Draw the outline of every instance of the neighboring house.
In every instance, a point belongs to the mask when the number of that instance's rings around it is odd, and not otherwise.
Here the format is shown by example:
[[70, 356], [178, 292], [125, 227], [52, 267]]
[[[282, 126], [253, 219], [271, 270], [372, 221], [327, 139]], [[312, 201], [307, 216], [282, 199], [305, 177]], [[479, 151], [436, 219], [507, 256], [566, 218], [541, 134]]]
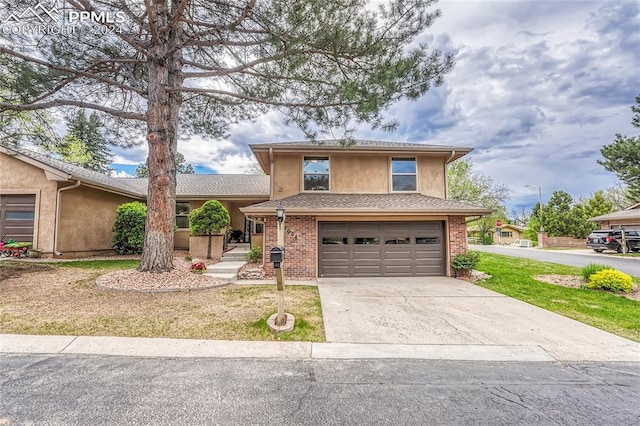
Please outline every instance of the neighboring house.
[[[41, 250], [44, 256], [56, 255], [70, 257], [95, 255], [112, 249], [112, 231], [117, 206], [131, 201], [146, 201], [148, 180], [139, 178], [115, 178], [66, 163], [32, 151], [0, 145], [0, 235], [19, 241], [33, 241], [33, 247]], [[217, 199], [227, 208], [231, 217], [231, 228], [243, 232], [242, 240], [248, 241], [252, 232], [256, 243], [261, 244], [261, 229], [247, 221], [240, 208], [269, 199], [269, 177], [262, 175], [212, 175], [193, 174], [177, 176], [176, 216], [178, 229], [175, 236], [175, 248], [189, 248], [188, 212], [202, 205], [206, 200]]]
[[640, 203], [637, 203], [623, 210], [591, 218], [589, 221], [598, 223], [602, 229], [608, 229], [622, 227], [636, 228], [640, 229]]
[[286, 209], [285, 264], [284, 276], [294, 278], [365, 276], [439, 276], [453, 274], [448, 265], [452, 256], [466, 252], [466, 217], [492, 214], [489, 209], [447, 199], [446, 165], [470, 152], [470, 148], [370, 141], [356, 141], [355, 145], [345, 148], [335, 141], [326, 141], [319, 144], [300, 142], [262, 144], [250, 146], [264, 172], [270, 175], [270, 200], [240, 209], [252, 220], [265, 224], [265, 268], [268, 274], [275, 274], [268, 260], [268, 252], [276, 243], [276, 224], [275, 209], [281, 205]]
[[[492, 214], [489, 209], [447, 199], [446, 165], [470, 152], [471, 148], [369, 141], [359, 141], [347, 149], [334, 140], [319, 143], [299, 142], [250, 145], [265, 175], [178, 175], [177, 180], [177, 219], [176, 248], [188, 248], [188, 212], [210, 199], [219, 199], [229, 211], [232, 218], [231, 229], [244, 231], [243, 240], [263, 246], [266, 274], [273, 275], [274, 271], [268, 257], [269, 250], [276, 245], [276, 207], [282, 205], [286, 210], [285, 277], [311, 280], [320, 277], [371, 276], [439, 276], [452, 274], [449, 265], [452, 256], [467, 251], [465, 218]], [[30, 241], [46, 255], [86, 256], [110, 250], [116, 207], [122, 203], [146, 200], [147, 180], [136, 178], [115, 178], [91, 171], [30, 151], [0, 146], [0, 231], [17, 240]]]
[[[500, 231], [500, 236], [494, 227], [492, 230], [492, 238], [494, 244], [503, 244], [507, 245], [515, 243], [523, 239], [526, 228], [511, 224], [503, 224]], [[473, 239], [479, 242], [481, 237], [479, 229], [475, 226], [470, 226], [468, 229], [468, 236]]]

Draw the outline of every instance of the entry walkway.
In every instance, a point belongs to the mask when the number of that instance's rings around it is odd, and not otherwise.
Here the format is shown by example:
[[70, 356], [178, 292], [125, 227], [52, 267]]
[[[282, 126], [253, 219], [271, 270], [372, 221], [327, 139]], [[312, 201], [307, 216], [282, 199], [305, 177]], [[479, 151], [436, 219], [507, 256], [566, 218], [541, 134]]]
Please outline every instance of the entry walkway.
[[463, 281], [445, 277], [421, 278], [363, 278], [319, 279], [318, 284], [321, 300], [327, 341], [339, 343], [431, 345], [453, 345], [463, 352], [466, 346], [471, 352], [482, 346], [528, 348], [532, 351], [544, 351], [557, 360], [585, 360], [600, 361], [611, 360], [640, 361], [640, 344], [523, 302]]

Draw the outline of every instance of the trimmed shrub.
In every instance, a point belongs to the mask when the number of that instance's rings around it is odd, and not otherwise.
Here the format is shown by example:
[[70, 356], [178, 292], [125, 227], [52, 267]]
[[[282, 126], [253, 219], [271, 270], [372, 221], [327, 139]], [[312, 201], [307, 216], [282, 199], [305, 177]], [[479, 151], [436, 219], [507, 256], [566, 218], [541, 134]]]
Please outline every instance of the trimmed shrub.
[[246, 255], [246, 260], [251, 263], [256, 263], [262, 260], [263, 252], [261, 247], [257, 246], [252, 246]]
[[451, 262], [451, 266], [455, 271], [464, 270], [470, 270], [474, 269], [478, 262], [480, 257], [480, 253], [472, 250], [468, 250], [466, 254], [458, 254], [453, 257]]
[[582, 277], [584, 282], [589, 282], [591, 276], [597, 272], [604, 270], [613, 270], [614, 268], [610, 266], [601, 264], [590, 263], [581, 270]]
[[121, 255], [132, 254], [140, 254], [143, 248], [147, 213], [147, 206], [139, 202], [131, 202], [119, 206], [116, 210], [116, 219], [113, 228], [114, 235], [113, 238], [113, 247], [116, 253]]
[[628, 275], [616, 270], [610, 269], [605, 269], [591, 275], [590, 280], [586, 287], [592, 289], [598, 289], [607, 290], [615, 292], [631, 292], [633, 285], [632, 278]]
[[230, 224], [230, 217], [228, 212], [222, 204], [216, 200], [208, 200], [201, 207], [193, 210], [189, 214], [189, 225], [192, 235], [207, 235], [218, 234], [224, 228]]

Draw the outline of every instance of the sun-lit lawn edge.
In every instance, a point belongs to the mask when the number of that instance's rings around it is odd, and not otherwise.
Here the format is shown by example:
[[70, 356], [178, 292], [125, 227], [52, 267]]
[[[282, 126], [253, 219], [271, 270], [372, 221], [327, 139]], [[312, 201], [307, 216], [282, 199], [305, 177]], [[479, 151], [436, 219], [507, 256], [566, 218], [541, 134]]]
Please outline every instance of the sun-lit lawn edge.
[[[95, 278], [108, 271], [131, 268], [137, 266], [137, 260], [102, 260], [97, 261], [60, 262], [32, 265], [44, 274], [36, 283], [34, 273], [24, 273], [17, 278], [7, 279], [0, 287], [0, 333], [17, 334], [185, 338], [192, 339], [265, 341], [300, 341], [321, 342], [325, 341], [322, 313], [317, 287], [304, 285], [288, 286], [285, 295], [286, 311], [296, 316], [296, 327], [291, 333], [272, 334], [265, 320], [277, 310], [275, 285], [232, 285], [214, 289], [166, 293], [142, 293], [104, 290], [95, 286]], [[17, 262], [8, 262], [0, 267], [24, 266]]]
[[[581, 288], [577, 289], [544, 283], [533, 278], [537, 275], [555, 274], [566, 275], [580, 275], [580, 268], [501, 255], [486, 253], [482, 253], [477, 269], [493, 276], [476, 284], [489, 289], [498, 292], [610, 332], [640, 342], [640, 302], [607, 292]], [[634, 283], [640, 283], [640, 277], [634, 277]]]

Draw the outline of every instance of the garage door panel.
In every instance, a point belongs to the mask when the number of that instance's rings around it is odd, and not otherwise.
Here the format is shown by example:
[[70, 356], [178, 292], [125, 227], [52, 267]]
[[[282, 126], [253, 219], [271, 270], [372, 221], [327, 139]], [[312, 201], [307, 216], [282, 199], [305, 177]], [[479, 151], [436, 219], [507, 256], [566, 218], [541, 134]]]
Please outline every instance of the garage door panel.
[[18, 241], [33, 241], [35, 212], [35, 206], [36, 196], [32, 194], [9, 194], [5, 195], [0, 195], [0, 236], [5, 236], [5, 240], [12, 239]]
[[443, 221], [428, 221], [426, 222], [320, 222], [319, 227], [319, 276], [398, 276], [421, 275], [445, 275], [445, 267]]

